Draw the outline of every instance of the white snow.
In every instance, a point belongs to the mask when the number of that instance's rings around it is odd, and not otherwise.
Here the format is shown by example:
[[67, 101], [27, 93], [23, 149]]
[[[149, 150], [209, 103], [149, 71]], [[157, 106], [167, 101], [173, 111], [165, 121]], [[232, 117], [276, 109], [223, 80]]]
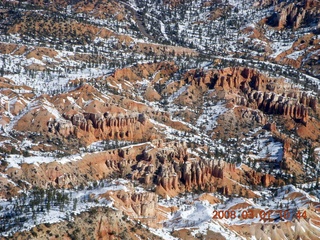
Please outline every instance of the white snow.
[[286, 42], [288, 43], [273, 41], [271, 45], [272, 49], [273, 49], [274, 53], [269, 56], [275, 58], [279, 55], [279, 54], [291, 48], [294, 42], [295, 41], [291, 42]]
[[296, 51], [286, 56], [286, 57], [290, 59], [297, 60], [301, 55], [302, 57], [305, 51], [303, 50], [299, 51]]
[[197, 121], [196, 126], [201, 128], [204, 126], [206, 131], [209, 131], [214, 129], [217, 125], [217, 121], [218, 117], [228, 111], [228, 110], [222, 102], [221, 101], [216, 104], [217, 105], [209, 106], [204, 106], [203, 109], [203, 114], [200, 115]]
[[[2, 236], [7, 236], [11, 233], [18, 231], [28, 230], [36, 225], [46, 223], [54, 223], [59, 222], [65, 220], [69, 217], [71, 213], [78, 214], [85, 211], [88, 211], [90, 208], [100, 206], [107, 207], [105, 206], [112, 207], [114, 203], [98, 196], [109, 191], [113, 191], [122, 190], [126, 191], [129, 189], [124, 185], [128, 184], [128, 181], [119, 179], [121, 180], [109, 182], [105, 181], [99, 182], [97, 188], [93, 189], [87, 188], [83, 190], [57, 190], [58, 192], [66, 194], [69, 199], [64, 205], [64, 209], [59, 209], [59, 207], [52, 203], [49, 211], [47, 211], [45, 202], [41, 203], [45, 210], [44, 212], [36, 211], [36, 217], [32, 219], [32, 214], [31, 209], [27, 212], [23, 212], [19, 217], [26, 217], [26, 221], [24, 222], [22, 227], [16, 226], [5, 232], [1, 232]], [[14, 202], [6, 200], [0, 200], [0, 206], [3, 208], [0, 211], [0, 217], [4, 216], [6, 212], [10, 212], [14, 207]], [[25, 203], [27, 207], [31, 199], [31, 194], [27, 191]], [[74, 205], [74, 200], [76, 200], [78, 204]], [[103, 184], [104, 186], [100, 185]]]

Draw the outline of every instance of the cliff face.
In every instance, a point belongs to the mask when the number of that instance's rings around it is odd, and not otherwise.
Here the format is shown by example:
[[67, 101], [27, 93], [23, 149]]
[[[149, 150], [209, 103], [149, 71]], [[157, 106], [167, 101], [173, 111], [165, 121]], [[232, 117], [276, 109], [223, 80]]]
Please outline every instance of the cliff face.
[[154, 217], [157, 215], [158, 201], [158, 197], [155, 193], [147, 192], [137, 193], [127, 192], [122, 190], [120, 191], [112, 192], [108, 192], [104, 195], [107, 199], [111, 199], [115, 202], [115, 206], [119, 209], [123, 209], [129, 215], [133, 217]]
[[48, 122], [48, 131], [54, 133], [58, 133], [63, 136], [66, 137], [74, 133], [77, 137], [81, 136], [81, 130], [87, 133], [91, 133], [99, 139], [119, 139], [132, 140], [135, 138], [141, 138], [143, 133], [143, 126], [145, 126], [148, 120], [144, 114], [137, 114], [125, 115], [121, 114], [114, 116], [107, 112], [103, 114], [101, 113], [77, 113], [73, 115], [64, 115], [65, 121], [60, 121], [55, 119]]
[[310, 104], [310, 105], [315, 106], [317, 105], [317, 100], [311, 97], [305, 97], [303, 101], [303, 99], [296, 99], [292, 100], [292, 98], [288, 98], [284, 96], [273, 93], [260, 92], [256, 91], [251, 91], [247, 96], [247, 98], [243, 97], [237, 98], [236, 104], [243, 105], [248, 107], [260, 109], [262, 111], [268, 114], [274, 114], [287, 116], [293, 118], [294, 120], [302, 122], [303, 124], [307, 124], [308, 118], [308, 105], [300, 102], [306, 102], [306, 98]]
[[[111, 177], [113, 178], [120, 177], [138, 181], [147, 187], [155, 187], [157, 193], [163, 196], [175, 196], [186, 191], [201, 190], [205, 190], [211, 192], [220, 192], [227, 195], [234, 193], [241, 194], [245, 189], [240, 185], [229, 179], [236, 179], [239, 177], [249, 184], [256, 185], [263, 185], [268, 186], [275, 181], [274, 177], [249, 170], [244, 171], [236, 168], [235, 164], [231, 163], [227, 163], [221, 160], [208, 159], [191, 154], [185, 144], [175, 142], [163, 143], [162, 140], [153, 140], [151, 143], [96, 153], [83, 156], [82, 160], [74, 161], [64, 164], [56, 162], [38, 165], [22, 164], [21, 169], [11, 168], [6, 172], [15, 181], [22, 180], [31, 183], [32, 185], [45, 188], [50, 185], [59, 187], [68, 188], [82, 184], [87, 182]], [[156, 195], [143, 195], [120, 192], [117, 196], [123, 203], [127, 207], [133, 210], [137, 216], [151, 216], [153, 210], [149, 213], [147, 201], [151, 202], [155, 200]], [[151, 209], [158, 207], [154, 206]]]
[[286, 2], [282, 2], [279, 4], [273, 2], [273, 5], [277, 4], [275, 8], [276, 12], [267, 18], [267, 24], [273, 27], [277, 27], [280, 29], [287, 27], [291, 27], [294, 29], [298, 29], [303, 23], [308, 22], [314, 21], [320, 13], [319, 8], [319, 1], [311, 0], [305, 0], [298, 3], [291, 3], [287, 4]]
[[[230, 190], [231, 186], [225, 176], [231, 176], [239, 174], [234, 164], [216, 160], [199, 158], [188, 153], [185, 144], [171, 143], [163, 143], [159, 142], [156, 149], [151, 150], [147, 152], [143, 152], [137, 156], [138, 162], [131, 160], [122, 161], [112, 160], [107, 160], [106, 164], [108, 168], [116, 170], [127, 169], [128, 164], [133, 171], [129, 171], [126, 174], [134, 180], [138, 180], [148, 186], [156, 184], [158, 194], [173, 196], [185, 191], [191, 191], [195, 189], [206, 189], [209, 191], [219, 191], [225, 194], [231, 194]], [[258, 173], [253, 173], [252, 178], [247, 179], [252, 184], [264, 184], [268, 186], [275, 181], [273, 177]], [[131, 159], [126, 157], [127, 153], [123, 151], [123, 159]], [[156, 140], [152, 143], [155, 145]], [[240, 191], [241, 189], [236, 190]]]
[[210, 70], [205, 72], [201, 69], [190, 70], [190, 71], [186, 73], [183, 79], [184, 83], [190, 83], [200, 87], [204, 89], [213, 89], [229, 91], [240, 90], [245, 91], [250, 89], [261, 90], [265, 90], [270, 79], [260, 73], [256, 70], [252, 69], [239, 67], [233, 68], [228, 68], [216, 70]]
[[133, 66], [128, 68], [118, 69], [110, 76], [105, 79], [109, 82], [115, 81], [128, 80], [132, 83], [137, 82], [135, 81], [140, 81], [143, 79], [148, 79], [150, 75], [154, 75], [154, 80], [158, 80], [163, 77], [167, 78], [172, 74], [178, 70], [178, 67], [173, 63], [175, 62], [161, 62], [159, 63], [158, 63], [137, 64]]
[[306, 125], [308, 121], [308, 115], [309, 111], [318, 112], [318, 101], [316, 97], [310, 95], [305, 92], [294, 90], [288, 90], [278, 85], [277, 80], [269, 78], [253, 69], [243, 68], [227, 68], [225, 69], [205, 72], [201, 70], [193, 70], [188, 72], [185, 76], [183, 81], [199, 88], [203, 91], [207, 91], [209, 89], [214, 89], [219, 91], [223, 91], [230, 96], [236, 94], [236, 97], [231, 97], [233, 103], [255, 109], [258, 109], [267, 114], [274, 114], [287, 116]]
[[294, 3], [292, 3], [279, 10], [279, 12], [276, 12], [270, 16], [267, 20], [267, 24], [274, 27], [283, 28], [287, 26], [291, 26], [296, 29], [300, 27], [301, 23], [304, 18], [306, 14], [306, 10], [296, 7]]
[[[114, 99], [100, 93], [93, 87], [89, 85], [84, 85], [68, 93], [55, 96], [41, 95], [31, 103], [29, 107], [25, 104], [27, 98], [17, 99], [15, 95], [8, 93], [9, 95], [13, 95], [16, 101], [10, 100], [5, 94], [1, 99], [3, 99], [0, 108], [0, 112], [5, 111], [9, 111], [15, 116], [23, 113], [13, 127], [19, 131], [25, 131], [40, 132], [49, 135], [59, 136], [64, 138], [71, 137], [82, 138], [86, 144], [91, 143], [96, 140], [111, 139], [138, 141], [150, 139], [154, 133], [148, 116], [142, 112], [147, 112], [147, 107], [143, 105], [144, 109], [139, 109], [139, 105], [133, 101], [127, 107], [133, 110], [128, 110], [119, 106], [118, 99]], [[141, 110], [139, 114], [137, 110]], [[7, 119], [0, 119], [4, 121]]]
[[213, 182], [217, 178], [223, 179], [224, 168], [217, 165], [216, 161], [210, 161], [202, 160], [195, 162], [191, 160], [183, 163], [174, 162], [172, 165], [161, 167], [159, 173], [156, 177], [156, 183], [167, 192], [174, 191], [180, 192], [182, 183], [185, 189], [189, 190], [201, 188], [203, 189], [207, 183]]

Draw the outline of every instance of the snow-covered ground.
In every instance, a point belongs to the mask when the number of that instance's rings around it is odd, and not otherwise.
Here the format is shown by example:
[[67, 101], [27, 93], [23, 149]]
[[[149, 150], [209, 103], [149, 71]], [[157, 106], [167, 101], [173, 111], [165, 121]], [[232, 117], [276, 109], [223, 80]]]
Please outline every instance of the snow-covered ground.
[[213, 130], [217, 125], [217, 121], [218, 117], [228, 111], [228, 110], [222, 102], [220, 101], [215, 105], [207, 106], [203, 106], [203, 112], [199, 117], [197, 120], [196, 126], [201, 128], [206, 127], [204, 128], [206, 132]]
[[[164, 230], [168, 232], [181, 229], [191, 229], [194, 237], [197, 233], [201, 233], [205, 234], [207, 230], [210, 230], [221, 233], [226, 239], [244, 239], [237, 234], [226, 226], [260, 223], [266, 220], [269, 221], [269, 215], [265, 213], [269, 210], [273, 212], [270, 215], [271, 222], [288, 221], [292, 221], [296, 216], [297, 211], [304, 212], [309, 205], [310, 201], [317, 203], [319, 199], [312, 197], [307, 193], [291, 185], [289, 185], [278, 189], [274, 192], [268, 191], [262, 191], [263, 196], [259, 199], [237, 198], [222, 198], [222, 203], [211, 204], [206, 200], [203, 201], [197, 200], [200, 196], [196, 195], [188, 194], [184, 196], [177, 197], [167, 200], [166, 199], [160, 200], [159, 204], [167, 207], [174, 206], [180, 207], [177, 211], [169, 215], [169, 219], [164, 221]], [[217, 215], [213, 212], [226, 211], [238, 204], [246, 204], [243, 206], [251, 206], [233, 210], [237, 213], [235, 218], [223, 216], [225, 217], [212, 218]], [[287, 197], [292, 193], [297, 193], [297, 192], [302, 194], [302, 196], [297, 197], [293, 200]], [[246, 215], [250, 209], [258, 210], [256, 215]], [[216, 197], [221, 198], [221, 196], [213, 194]], [[284, 213], [285, 209], [289, 212]], [[250, 216], [245, 220], [246, 216]]]
[[272, 48], [274, 52], [274, 53], [269, 56], [275, 58], [279, 55], [279, 54], [291, 48], [294, 42], [292, 42], [286, 43], [273, 41], [271, 47], [272, 45]]
[[250, 158], [255, 159], [265, 159], [265, 158], [279, 162], [282, 160], [283, 156], [283, 144], [279, 142], [276, 142], [272, 136], [268, 135], [266, 136], [261, 136], [253, 141], [249, 146], [246, 147], [252, 152], [252, 153], [248, 155]]
[[[2, 226], [5, 225], [7, 229], [0, 234], [2, 236], [7, 236], [14, 232], [28, 230], [39, 224], [48, 223], [54, 223], [70, 219], [71, 214], [78, 214], [88, 210], [93, 207], [101, 206], [106, 207], [112, 207], [113, 205], [112, 201], [108, 201], [103, 198], [99, 198], [99, 195], [111, 191], [121, 190], [128, 191], [126, 185], [128, 181], [120, 179], [111, 182], [103, 181], [97, 183], [96, 186], [91, 186], [83, 190], [55, 190], [54, 193], [63, 195], [67, 200], [63, 203], [61, 203], [57, 200], [52, 200], [48, 204], [48, 196], [44, 193], [41, 201], [34, 206], [35, 211], [31, 209], [31, 202], [39, 195], [35, 195], [31, 192], [26, 192], [23, 196], [9, 200], [0, 199], [0, 222]], [[16, 224], [15, 218], [20, 219], [20, 224]], [[20, 206], [20, 210], [16, 209], [16, 205]]]

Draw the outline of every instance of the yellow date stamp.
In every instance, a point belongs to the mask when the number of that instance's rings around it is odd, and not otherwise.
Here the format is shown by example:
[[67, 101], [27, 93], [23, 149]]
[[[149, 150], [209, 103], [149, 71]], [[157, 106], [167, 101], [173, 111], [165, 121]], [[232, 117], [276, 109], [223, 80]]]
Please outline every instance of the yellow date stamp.
[[213, 219], [228, 219], [232, 220], [237, 218], [241, 220], [252, 219], [257, 219], [260, 221], [268, 222], [272, 222], [279, 219], [284, 220], [292, 220], [293, 218], [294, 217], [298, 219], [302, 218], [306, 219], [307, 218], [307, 214], [305, 210], [298, 210], [296, 211], [288, 209], [282, 210], [266, 210], [252, 209], [249, 209], [245, 210], [214, 210], [213, 213]]

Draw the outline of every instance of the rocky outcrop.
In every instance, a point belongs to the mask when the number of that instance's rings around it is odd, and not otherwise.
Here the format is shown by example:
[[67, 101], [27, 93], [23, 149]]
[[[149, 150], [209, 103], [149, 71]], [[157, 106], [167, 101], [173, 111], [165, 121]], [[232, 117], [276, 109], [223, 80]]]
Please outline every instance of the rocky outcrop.
[[61, 135], [66, 137], [74, 133], [75, 128], [71, 122], [72, 121], [57, 119], [53, 119], [55, 120], [50, 120], [47, 125], [48, 125], [48, 131], [56, 134], [57, 133], [61, 134]]
[[162, 146], [162, 148], [144, 151], [136, 156], [136, 160], [132, 159], [127, 151], [119, 149], [118, 154], [122, 160], [116, 159], [113, 154], [107, 159], [105, 163], [108, 169], [119, 172], [119, 173], [129, 177], [133, 180], [138, 180], [148, 186], [155, 184], [166, 192], [173, 192], [178, 193], [185, 189], [189, 191], [195, 189], [203, 189], [207, 187], [209, 183], [216, 182], [217, 179], [224, 179], [224, 172], [235, 172], [235, 164], [227, 163], [221, 161], [205, 159], [191, 158], [187, 152], [187, 149], [184, 143], [168, 143], [163, 146], [163, 143], [156, 143], [153, 141], [158, 146]]
[[261, 111], [249, 109], [242, 109], [241, 116], [242, 119], [246, 119], [257, 122], [258, 123], [265, 124], [267, 120], [263, 113]]
[[121, 190], [120, 191], [114, 192], [108, 192], [108, 197], [115, 201], [115, 205], [120, 209], [124, 209], [124, 210], [127, 214], [132, 215], [135, 217], [155, 217], [158, 205], [158, 197], [155, 193], [149, 192], [134, 193]]
[[103, 135], [105, 138], [132, 139], [135, 132], [141, 129], [142, 126], [145, 125], [148, 120], [144, 114], [137, 114], [125, 115], [121, 114], [115, 115], [107, 112], [103, 114], [101, 113], [77, 113], [73, 115], [69, 115], [65, 114], [63, 115], [66, 120], [53, 120], [48, 123], [48, 128], [49, 132], [58, 133], [66, 137], [72, 134], [77, 134], [77, 130], [81, 130], [85, 132], [92, 133], [96, 135], [96, 131], [98, 131], [98, 135]]
[[274, 177], [268, 174], [264, 174], [258, 173], [255, 171], [248, 171], [250, 172], [246, 172], [246, 176], [250, 179], [251, 179], [251, 184], [254, 185], [260, 185], [260, 184], [266, 187], [270, 186], [273, 181], [274, 183]]
[[[202, 187], [208, 182], [213, 181], [212, 177], [223, 179], [224, 175], [224, 167], [220, 166], [216, 161], [206, 160], [201, 160], [198, 162], [187, 162], [183, 164], [181, 181], [182, 180], [184, 182], [187, 189], [192, 189], [192, 187]], [[230, 168], [234, 170], [235, 166], [233, 164]]]
[[[123, 89], [127, 89], [129, 85], [132, 87], [133, 85], [127, 83], [129, 80], [131, 84], [144, 79], [148, 79], [152, 81], [157, 81], [161, 79], [161, 81], [165, 81], [170, 78], [171, 75], [179, 69], [173, 62], [160, 62], [158, 63], [153, 63], [137, 64], [130, 67], [129, 68], [117, 69], [113, 74], [106, 78], [106, 80], [109, 84], [116, 85], [121, 83]], [[155, 96], [155, 100], [156, 99], [160, 98], [155, 90], [149, 91], [152, 89], [146, 89], [150, 92], [145, 94], [150, 97], [152, 100]]]
[[291, 27], [297, 30], [302, 24], [302, 23], [309, 19], [315, 19], [319, 14], [319, 2], [312, 0], [307, 0], [297, 3], [291, 3], [287, 4], [286, 2], [282, 2], [275, 7], [275, 12], [271, 16], [267, 18], [267, 24], [273, 27], [277, 27], [281, 29], [285, 27]]
[[271, 25], [270, 26], [282, 28], [286, 26], [293, 26], [295, 29], [300, 27], [302, 19], [305, 17], [306, 11], [307, 10], [299, 10], [293, 3], [284, 8], [279, 12], [276, 12], [271, 15], [268, 19], [267, 24]]
[[[165, 166], [161, 166], [159, 169], [159, 173], [155, 176], [155, 183], [166, 191], [174, 191], [179, 192], [184, 188], [189, 191], [193, 189], [204, 189], [208, 183], [215, 182], [217, 178], [223, 179], [224, 175], [224, 171], [228, 169], [234, 169], [236, 167], [232, 164], [227, 164], [224, 166], [220, 166], [217, 161], [205, 160], [196, 161], [192, 160], [182, 163], [174, 162], [173, 164]], [[182, 189], [182, 185], [184, 186]]]
[[299, 99], [294, 99], [283, 96], [280, 96], [274, 93], [270, 93], [257, 91], [252, 91], [245, 97], [237, 98], [236, 104], [243, 105], [249, 107], [258, 109], [268, 114], [275, 114], [287, 116], [292, 118], [295, 120], [301, 121], [302, 123], [307, 124], [308, 118], [308, 107], [307, 103], [315, 109], [317, 105], [316, 99], [312, 97], [308, 97], [304, 96], [303, 98]]
[[[276, 114], [290, 117], [295, 120], [307, 125], [309, 108], [310, 109], [317, 113], [318, 103], [317, 98], [302, 91], [292, 90], [288, 91], [283, 87], [280, 89], [276, 79], [269, 78], [253, 69], [238, 67], [236, 68], [229, 68], [218, 70], [214, 70], [205, 72], [200, 69], [189, 71], [185, 76], [183, 80], [184, 83], [196, 86], [204, 91], [210, 89], [214, 89], [232, 94], [236, 94], [232, 101], [235, 104], [245, 106], [254, 109], [258, 109], [267, 114]], [[250, 117], [258, 122], [265, 124], [264, 116], [253, 111], [248, 111], [243, 113], [243, 117]]]
[[[133, 160], [127, 152], [123, 150], [123, 153], [117, 152], [123, 157], [121, 161], [114, 158], [106, 160], [106, 165], [108, 169], [121, 172], [125, 171], [125, 176], [129, 177], [133, 180], [137, 180], [148, 186], [156, 185], [159, 194], [173, 196], [185, 191], [192, 191], [195, 189], [210, 191], [212, 192], [219, 191], [226, 194], [231, 194], [230, 190], [225, 183], [230, 177], [238, 174], [235, 164], [213, 159], [198, 158], [187, 152], [187, 146], [183, 143], [156, 143], [155, 140], [153, 145], [157, 144], [158, 147], [152, 150], [144, 151], [140, 154], [136, 156], [136, 160]], [[263, 174], [250, 171], [248, 181], [254, 185], [258, 184], [269, 185], [275, 180]]]
[[224, 68], [226, 69], [214, 70], [205, 72], [201, 69], [197, 69], [189, 71], [184, 77], [183, 82], [198, 86], [204, 89], [213, 89], [229, 91], [240, 90], [246, 92], [252, 89], [258, 90], [262, 91], [268, 88], [272, 88], [270, 79], [269, 79], [264, 75], [253, 69], [245, 68]]

